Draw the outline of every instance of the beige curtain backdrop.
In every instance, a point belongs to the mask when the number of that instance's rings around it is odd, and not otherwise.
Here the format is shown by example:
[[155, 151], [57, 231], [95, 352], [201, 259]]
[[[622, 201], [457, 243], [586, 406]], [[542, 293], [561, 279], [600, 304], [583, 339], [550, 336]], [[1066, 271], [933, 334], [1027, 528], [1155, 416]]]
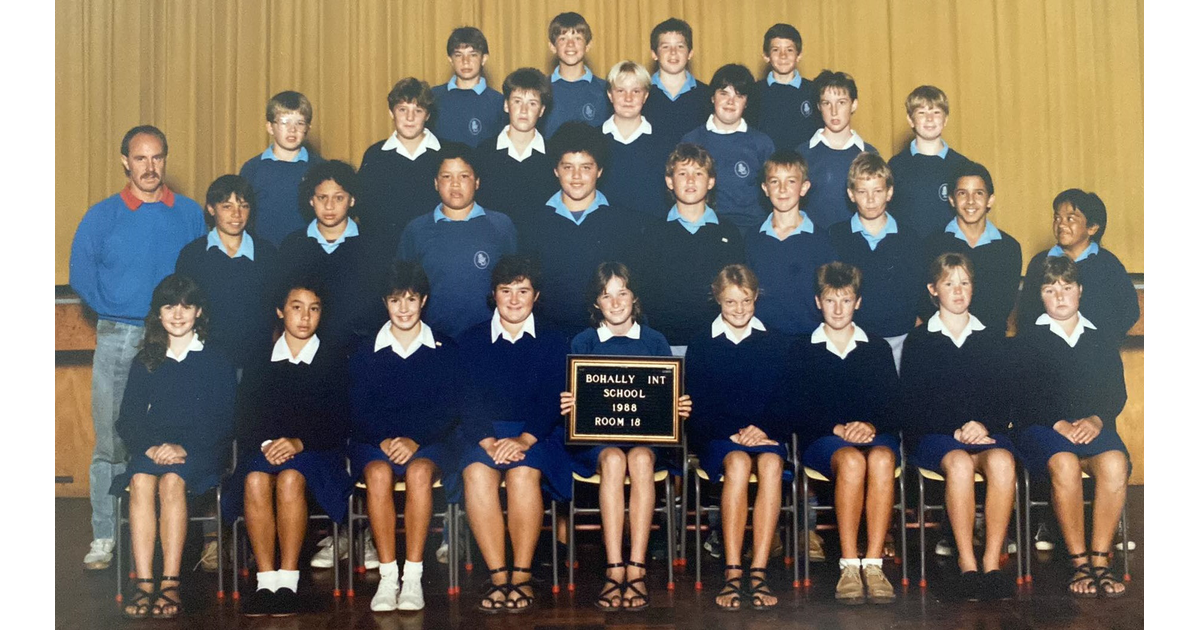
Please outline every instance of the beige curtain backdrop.
[[704, 81], [723, 63], [740, 62], [762, 77], [761, 36], [772, 23], [783, 21], [797, 26], [804, 38], [801, 72], [810, 79], [826, 67], [852, 73], [859, 85], [859, 106], [852, 126], [890, 158], [911, 138], [902, 103], [911, 88], [928, 82], [947, 91], [952, 108], [945, 137], [952, 147], [989, 167], [997, 184], [997, 201], [991, 219], [1022, 242], [1025, 259], [1052, 245], [1050, 201], [1058, 191], [1072, 186], [1095, 191], [1107, 202], [1110, 223], [1103, 242], [1134, 272], [1143, 272], [1143, 4], [1141, 0], [627, 0], [356, 0], [56, 0], [56, 269], [56, 284], [66, 284], [71, 238], [86, 208], [124, 185], [118, 150], [123, 132], [140, 123], [156, 124], [167, 134], [170, 146], [167, 181], [176, 191], [200, 199], [210, 182], [266, 148], [265, 103], [271, 94], [291, 88], [307, 94], [316, 108], [310, 143], [325, 156], [357, 164], [365, 147], [391, 133], [385, 95], [397, 79], [413, 74], [437, 85], [451, 76], [443, 49], [448, 32], [457, 25], [478, 25], [489, 39], [488, 81], [498, 88], [509, 71], [525, 65], [551, 70], [545, 29], [551, 16], [572, 9], [585, 15], [595, 33], [588, 64], [600, 76], [623, 57], [650, 64], [648, 35], [653, 25], [672, 15], [689, 21], [695, 32], [692, 71]]

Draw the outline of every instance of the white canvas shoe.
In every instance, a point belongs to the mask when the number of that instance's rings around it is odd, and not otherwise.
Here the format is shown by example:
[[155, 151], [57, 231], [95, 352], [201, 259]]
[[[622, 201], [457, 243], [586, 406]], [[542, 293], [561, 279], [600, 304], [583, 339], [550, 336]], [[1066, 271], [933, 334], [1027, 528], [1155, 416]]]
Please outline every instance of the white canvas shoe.
[[399, 592], [398, 575], [395, 574], [391, 575], [382, 575], [377, 590], [370, 603], [370, 607], [372, 611], [380, 612], [393, 611], [397, 609], [397, 597]]
[[425, 604], [423, 597], [423, 590], [419, 580], [405, 580], [399, 594], [396, 608], [400, 610], [409, 611], [423, 610]]

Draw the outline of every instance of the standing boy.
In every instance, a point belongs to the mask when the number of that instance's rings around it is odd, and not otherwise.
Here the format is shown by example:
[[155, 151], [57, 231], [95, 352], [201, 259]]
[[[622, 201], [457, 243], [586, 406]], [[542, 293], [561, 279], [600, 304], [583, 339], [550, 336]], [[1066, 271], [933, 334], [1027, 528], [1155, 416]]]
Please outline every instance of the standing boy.
[[764, 33], [762, 51], [764, 60], [769, 66], [766, 77], [756, 84], [758, 98], [750, 117], [756, 127], [769, 136], [777, 147], [794, 147], [812, 137], [822, 124], [822, 119], [818, 109], [818, 96], [814, 83], [801, 77], [797, 67], [802, 55], [802, 39], [797, 29], [790, 24], [776, 23]]
[[312, 124], [313, 110], [311, 103], [303, 94], [293, 91], [283, 91], [270, 98], [266, 110], [266, 129], [272, 140], [270, 145], [260, 155], [250, 158], [242, 166], [238, 174], [249, 182], [255, 194], [256, 204], [251, 232], [277, 247], [288, 234], [304, 226], [304, 221], [298, 209], [297, 193], [300, 180], [309, 168], [324, 161], [316, 152], [305, 147], [304, 143]]
[[659, 68], [651, 77], [652, 88], [643, 113], [658, 133], [673, 146], [689, 131], [703, 124], [711, 112], [711, 93], [707, 84], [699, 81], [688, 71], [687, 66], [693, 55], [693, 38], [691, 26], [685, 21], [672, 17], [655, 26], [650, 35], [651, 55]]
[[895, 192], [890, 208], [891, 212], [914, 229], [920, 238], [924, 239], [943, 230], [946, 223], [954, 218], [953, 205], [949, 195], [954, 184], [950, 176], [968, 159], [949, 147], [942, 137], [949, 115], [948, 97], [941, 89], [930, 85], [916, 87], [908, 96], [905, 105], [908, 123], [916, 135], [909, 146], [892, 157], [888, 162], [896, 181]]
[[545, 122], [544, 132], [547, 137], [552, 137], [561, 125], [568, 121], [577, 120], [598, 128], [611, 113], [606, 94], [607, 86], [605, 81], [596, 77], [584, 62], [585, 56], [591, 45], [592, 33], [589, 25], [579, 13], [565, 12], [555, 16], [548, 27], [549, 48], [559, 62], [551, 75], [554, 103]]
[[488, 43], [482, 32], [474, 27], [460, 27], [453, 30], [446, 43], [447, 57], [454, 74], [446, 84], [434, 87], [432, 91], [438, 114], [435, 120], [433, 134], [443, 141], [461, 142], [473, 148], [483, 139], [494, 136], [505, 122], [502, 108], [503, 98], [499, 92], [489, 88], [482, 70], [488, 59]]
[[765, 212], [761, 200], [759, 188], [755, 184], [755, 174], [760, 173], [766, 161], [775, 150], [775, 145], [765, 134], [748, 126], [744, 115], [754, 82], [750, 71], [742, 65], [728, 64], [714, 72], [711, 84], [713, 110], [703, 127], [697, 127], [686, 134], [681, 141], [700, 145], [712, 155], [716, 164], [716, 212], [738, 227], [744, 235], [761, 223]]
[[807, 142], [803, 142], [796, 148], [806, 159], [812, 184], [805, 208], [806, 212], [819, 229], [826, 230], [832, 224], [848, 219], [851, 213], [844, 190], [850, 164], [859, 153], [866, 151], [877, 153], [876, 149], [865, 141], [851, 127], [852, 114], [857, 110], [857, 87], [853, 78], [846, 73], [823, 70], [815, 81], [819, 96], [818, 106], [821, 112], [824, 127], [817, 130]]
[[809, 293], [817, 268], [836, 259], [836, 253], [826, 231], [816, 229], [813, 221], [800, 208], [800, 202], [810, 187], [805, 160], [795, 151], [783, 149], [772, 154], [763, 167], [761, 187], [773, 209], [756, 231], [746, 235], [746, 264], [758, 275], [761, 291], [756, 310], [757, 315], [768, 328], [793, 337], [808, 334], [821, 322], [821, 317]]
[[862, 273], [861, 307], [856, 318], [867, 329], [890, 344], [897, 371], [905, 337], [914, 326], [925, 296], [922, 242], [908, 225], [892, 217], [888, 211], [888, 204], [893, 194], [893, 176], [883, 158], [875, 153], [860, 153], [851, 164], [846, 183], [847, 193], [856, 210], [849, 220], [836, 223], [829, 228], [829, 235], [840, 261], [854, 265]]

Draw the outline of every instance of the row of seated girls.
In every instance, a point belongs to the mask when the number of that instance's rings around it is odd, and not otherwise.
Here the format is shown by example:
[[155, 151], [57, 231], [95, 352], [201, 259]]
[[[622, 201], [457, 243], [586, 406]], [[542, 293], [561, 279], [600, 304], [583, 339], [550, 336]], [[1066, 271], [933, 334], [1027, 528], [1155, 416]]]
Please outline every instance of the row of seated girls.
[[[209, 306], [194, 281], [176, 273], [155, 289], [144, 347], [132, 369], [117, 429], [133, 454], [125, 478], [113, 486], [130, 488], [130, 519], [137, 578], [123, 608], [132, 617], [165, 610], [179, 613], [178, 578], [187, 522], [187, 497], [219, 484], [231, 439], [238, 436], [238, 467], [225, 482], [226, 517], [244, 515], [257, 570], [255, 591], [241, 604], [246, 615], [291, 615], [299, 609], [299, 560], [312, 498], [333, 520], [344, 520], [353, 479], [365, 479], [368, 516], [379, 554], [381, 580], [370, 606], [375, 611], [423, 609], [422, 562], [431, 515], [433, 483], [441, 479], [449, 501], [462, 501], [491, 580], [476, 606], [481, 613], [525, 613], [536, 604], [530, 566], [543, 521], [543, 491], [555, 502], [570, 498], [572, 471], [598, 475], [606, 576], [594, 605], [605, 611], [645, 609], [649, 604], [645, 560], [655, 496], [654, 470], [665, 465], [656, 449], [632, 444], [586, 447], [564, 444], [563, 416], [576, 402], [562, 387], [567, 353], [666, 357], [671, 351], [662, 335], [643, 323], [636, 282], [622, 263], [601, 264], [588, 286], [593, 327], [570, 339], [536, 321], [540, 270], [527, 258], [507, 255], [496, 264], [491, 279], [492, 318], [452, 340], [422, 322], [430, 282], [416, 263], [396, 262], [379, 297], [389, 312], [377, 335], [346, 360], [320, 343], [323, 286], [294, 280], [276, 310], [279, 337], [269, 353], [248, 364], [240, 386], [228, 360], [203, 346]], [[960, 590], [969, 600], [1011, 597], [1013, 579], [1002, 577], [999, 558], [1011, 514], [1016, 463], [1051, 481], [1055, 510], [1075, 571], [1068, 589], [1077, 597], [1120, 597], [1125, 589], [1109, 568], [1109, 552], [1124, 500], [1129, 462], [1114, 421], [1126, 401], [1120, 356], [1080, 310], [1079, 267], [1067, 257], [1050, 257], [1026, 281], [1038, 287], [1046, 313], [1014, 339], [988, 332], [970, 311], [975, 271], [967, 256], [946, 252], [928, 270], [927, 289], [938, 311], [907, 336], [898, 378], [889, 344], [855, 324], [863, 275], [852, 265], [834, 261], [818, 268], [812, 294], [824, 320], [810, 335], [793, 340], [767, 329], [755, 315], [759, 281], [747, 266], [727, 265], [710, 286], [721, 315], [688, 347], [686, 392], [677, 403], [700, 467], [714, 480], [724, 476], [720, 502], [725, 558], [740, 559], [749, 520], [750, 564], [728, 563], [715, 604], [724, 610], [769, 609], [779, 602], [768, 584], [766, 568], [790, 466], [787, 445], [797, 434], [801, 462], [834, 480], [841, 558], [836, 601], [888, 603], [897, 597], [881, 566], [893, 497], [893, 473], [903, 441], [912, 462], [945, 475], [949, 523], [959, 552]], [[980, 560], [971, 545], [976, 471], [986, 476], [986, 539]], [[406, 481], [404, 562], [399, 564], [392, 485]], [[1081, 470], [1097, 479], [1090, 549], [1085, 540]], [[151, 568], [157, 534], [163, 549], [164, 588], [154, 591]], [[623, 556], [626, 474], [629, 478], [629, 556]], [[750, 474], [758, 480], [750, 517]], [[866, 549], [857, 543], [865, 520]]]

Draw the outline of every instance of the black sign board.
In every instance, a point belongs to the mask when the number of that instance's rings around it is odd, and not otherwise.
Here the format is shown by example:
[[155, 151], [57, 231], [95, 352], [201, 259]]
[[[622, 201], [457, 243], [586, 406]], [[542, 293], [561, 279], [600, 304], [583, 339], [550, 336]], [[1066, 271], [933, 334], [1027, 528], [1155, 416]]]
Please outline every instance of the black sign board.
[[575, 406], [567, 421], [567, 441], [575, 444], [625, 442], [677, 444], [681, 441], [681, 429], [678, 417], [678, 401], [683, 389], [683, 359], [679, 357], [628, 357], [568, 355], [568, 391], [575, 394]]

